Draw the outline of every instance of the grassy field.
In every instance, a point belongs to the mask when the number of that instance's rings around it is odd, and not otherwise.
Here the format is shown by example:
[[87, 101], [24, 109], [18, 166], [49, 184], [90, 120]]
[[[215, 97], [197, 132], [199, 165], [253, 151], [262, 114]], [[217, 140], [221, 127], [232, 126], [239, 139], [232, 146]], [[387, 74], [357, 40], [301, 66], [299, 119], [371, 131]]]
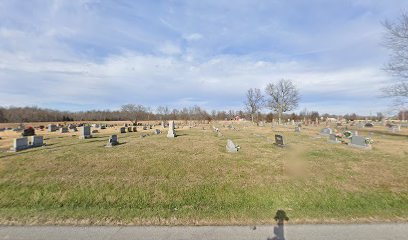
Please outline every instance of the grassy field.
[[[140, 138], [142, 132], [119, 134], [119, 140], [122, 144], [112, 148], [104, 148], [110, 133], [117, 130], [103, 130], [91, 139], [81, 140], [68, 134], [50, 134], [44, 136], [47, 146], [14, 153], [3, 151], [11, 146], [11, 136], [2, 133], [0, 160], [0, 224], [150, 224], [158, 225], [254, 224], [274, 223], [273, 218], [277, 209], [285, 209], [292, 223], [395, 221], [408, 221], [408, 133], [406, 129], [397, 134], [391, 134], [378, 127], [371, 129], [375, 143], [371, 151], [352, 148], [348, 146], [328, 143], [326, 138], [317, 136], [320, 128], [306, 127], [299, 133], [295, 133], [292, 128], [281, 128], [274, 131], [269, 127], [247, 127], [237, 125], [238, 131], [227, 129], [218, 124], [224, 136], [220, 137], [213, 133], [209, 124], [190, 129], [177, 129], [178, 137], [170, 140], [163, 134]], [[286, 149], [273, 146], [275, 132], [283, 133], [289, 145]], [[242, 148], [237, 154], [226, 153], [225, 147], [228, 137]], [[359, 129], [360, 136], [368, 133]]]

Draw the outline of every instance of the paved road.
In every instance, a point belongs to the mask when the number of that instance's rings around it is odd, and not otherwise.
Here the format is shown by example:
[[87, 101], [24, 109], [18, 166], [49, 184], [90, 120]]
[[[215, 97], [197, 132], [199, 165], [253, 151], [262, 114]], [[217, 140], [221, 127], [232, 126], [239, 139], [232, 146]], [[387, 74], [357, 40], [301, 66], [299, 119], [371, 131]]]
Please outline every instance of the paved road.
[[160, 239], [166, 240], [179, 239], [192, 239], [197, 240], [201, 239], [244, 240], [276, 240], [280, 239], [293, 240], [299, 240], [303, 239], [308, 240], [338, 240], [342, 239], [351, 240], [384, 240], [388, 239], [393, 240], [408, 239], [408, 224], [354, 224], [352, 225], [295, 225], [275, 226], [258, 226], [255, 228], [252, 226], [213, 226], [191, 227], [103, 227], [45, 226], [0, 226], [0, 239], [33, 240], [66, 240], [70, 239], [103, 240]]

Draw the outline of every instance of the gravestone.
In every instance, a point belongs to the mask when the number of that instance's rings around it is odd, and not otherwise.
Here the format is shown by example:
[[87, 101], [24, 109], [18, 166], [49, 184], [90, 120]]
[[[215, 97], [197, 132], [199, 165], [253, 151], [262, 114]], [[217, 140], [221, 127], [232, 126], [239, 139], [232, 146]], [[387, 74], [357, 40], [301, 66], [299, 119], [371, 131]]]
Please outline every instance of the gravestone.
[[121, 127], [120, 129], [120, 133], [126, 133], [126, 128], [125, 127]]
[[297, 126], [299, 127], [295, 127], [295, 132], [301, 132], [301, 127]]
[[31, 136], [28, 138], [29, 146], [32, 147], [40, 147], [44, 145], [43, 140], [43, 136]]
[[133, 132], [137, 132], [137, 127], [135, 125], [133, 128]]
[[21, 138], [17, 138], [13, 140], [13, 146], [10, 150], [14, 152], [15, 152], [29, 148], [28, 142], [28, 138], [27, 137], [23, 137]]
[[365, 123], [364, 127], [368, 127], [371, 128], [375, 126], [371, 123]]
[[329, 137], [329, 141], [332, 143], [341, 143], [341, 140], [340, 142], [335, 134], [330, 134]]
[[91, 127], [89, 126], [84, 126], [80, 128], [80, 134], [79, 139], [87, 139], [92, 137], [91, 132]]
[[161, 124], [162, 128], [165, 128], [166, 127], [164, 121], [162, 121]]
[[364, 128], [365, 126], [365, 124], [363, 122], [359, 122], [355, 125], [359, 128]]
[[141, 137], [139, 138], [144, 138], [151, 135], [147, 134], [143, 134], [139, 136]]
[[128, 132], [132, 132], [132, 127], [129, 127], [127, 128]]
[[333, 133], [332, 129], [330, 128], [323, 128], [320, 133], [320, 135], [328, 136]]
[[230, 153], [234, 153], [238, 152], [238, 151], [240, 147], [236, 145], [232, 142], [233, 141], [229, 139], [227, 140], [226, 151]]
[[172, 138], [176, 137], [176, 134], [174, 128], [174, 121], [170, 121], [169, 124], [169, 128], [167, 136], [168, 138]]
[[35, 129], [31, 127], [28, 128], [23, 130], [22, 136], [24, 137], [25, 136], [34, 136], [35, 134]]
[[275, 142], [274, 144], [280, 147], [282, 147], [286, 146], [286, 144], [284, 140], [284, 136], [279, 134], [275, 134]]
[[391, 125], [393, 126], [389, 127], [389, 131], [393, 133], [400, 132], [401, 130], [401, 126], [399, 125]]
[[370, 149], [372, 148], [371, 144], [368, 143], [366, 137], [358, 136], [354, 136], [351, 138], [351, 142], [349, 144], [350, 146], [360, 148], [366, 149]]
[[48, 132], [55, 132], [57, 130], [57, 126], [53, 124], [49, 124], [48, 127]]
[[60, 128], [60, 133], [68, 133], [69, 131], [67, 127], [64, 127]]
[[108, 142], [106, 146], [107, 147], [111, 147], [119, 144], [118, 140], [117, 135], [111, 135], [108, 140]]
[[160, 129], [155, 129], [154, 132], [155, 135], [157, 135], [161, 133]]

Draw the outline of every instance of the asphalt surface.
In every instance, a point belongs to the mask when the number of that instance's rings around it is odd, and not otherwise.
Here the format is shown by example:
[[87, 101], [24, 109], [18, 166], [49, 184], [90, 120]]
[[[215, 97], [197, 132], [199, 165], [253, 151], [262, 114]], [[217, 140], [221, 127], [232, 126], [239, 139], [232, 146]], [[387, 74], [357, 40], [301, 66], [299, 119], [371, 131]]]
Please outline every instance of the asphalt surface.
[[133, 226], [120, 227], [110, 226], [91, 226], [87, 227], [65, 226], [0, 226], [0, 239], [31, 240], [66, 240], [70, 239], [103, 240], [159, 239], [157, 240], [189, 239], [200, 240], [198, 239], [247, 240], [280, 240], [278, 239], [295, 240], [301, 239], [310, 240], [334, 240], [345, 239], [352, 240], [379, 239], [383, 240], [390, 239], [408, 239], [408, 224], [403, 223], [395, 224], [359, 224], [339, 225], [335, 224], [325, 225], [321, 224], [315, 225], [245, 226], [211, 226], [187, 227], [177, 226], [173, 227]]

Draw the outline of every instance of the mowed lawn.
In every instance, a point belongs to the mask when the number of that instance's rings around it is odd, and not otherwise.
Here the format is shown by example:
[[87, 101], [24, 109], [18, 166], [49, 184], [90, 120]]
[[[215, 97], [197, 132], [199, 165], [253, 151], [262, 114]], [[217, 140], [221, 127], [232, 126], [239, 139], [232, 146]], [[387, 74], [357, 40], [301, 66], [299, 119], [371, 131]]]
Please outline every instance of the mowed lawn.
[[[289, 146], [283, 149], [272, 145], [275, 132], [269, 127], [246, 127], [237, 125], [238, 131], [227, 129], [218, 124], [224, 136], [220, 137], [213, 133], [209, 124], [190, 129], [177, 129], [178, 137], [174, 139], [165, 138], [167, 133], [140, 138], [141, 132], [118, 134], [121, 145], [111, 148], [105, 148], [109, 133], [103, 131], [91, 139], [81, 140], [68, 134], [64, 136], [48, 134], [45, 138], [47, 146], [14, 153], [0, 151], [0, 224], [151, 224], [155, 225], [180, 224], [191, 225], [222, 224], [259, 224], [274, 223], [275, 212], [279, 209], [285, 210], [292, 223], [313, 222], [408, 221], [408, 136], [406, 132], [395, 134], [373, 129], [375, 142], [371, 151], [351, 148], [345, 145], [330, 144], [325, 137], [318, 138], [319, 128], [306, 127], [301, 133], [296, 133], [290, 128], [277, 129], [285, 136]], [[237, 154], [226, 153], [225, 146], [228, 138], [242, 147]], [[368, 134], [360, 130], [360, 135]]]

